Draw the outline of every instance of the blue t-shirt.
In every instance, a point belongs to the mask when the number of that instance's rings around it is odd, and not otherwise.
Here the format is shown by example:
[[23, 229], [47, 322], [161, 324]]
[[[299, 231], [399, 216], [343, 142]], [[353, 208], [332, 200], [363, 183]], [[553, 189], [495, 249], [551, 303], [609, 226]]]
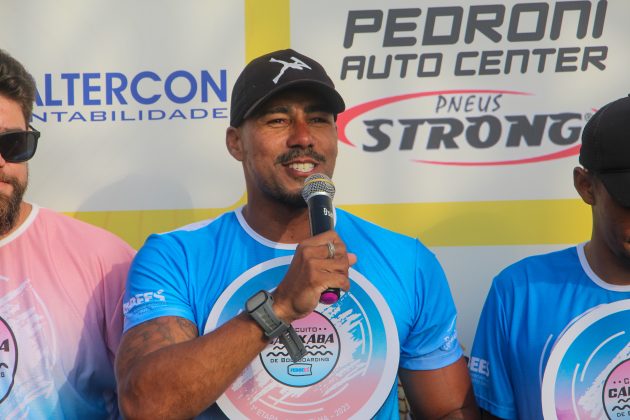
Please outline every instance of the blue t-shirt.
[[591, 269], [584, 254], [584, 244], [544, 255], [529, 257], [505, 269], [495, 278], [482, 311], [469, 363], [469, 367], [478, 404], [493, 415], [506, 419], [603, 418], [618, 418], [617, 413], [629, 411], [630, 371], [630, 341], [627, 330], [630, 325], [630, 286], [615, 286], [602, 281]]
[[[457, 340], [455, 326], [456, 312], [444, 273], [434, 255], [417, 240], [383, 229], [337, 208], [335, 229], [346, 244], [348, 251], [358, 255], [358, 261], [350, 270], [351, 287], [335, 304], [328, 306], [320, 304], [310, 316], [292, 323], [307, 347], [308, 354], [296, 364], [290, 360], [283, 346], [273, 341], [204, 415], [208, 417], [221, 417], [217, 404], [228, 417], [258, 417], [273, 418], [349, 416], [391, 418], [398, 416], [396, 377], [398, 368], [420, 370], [441, 368], [458, 360], [462, 352]], [[284, 277], [297, 245], [274, 243], [260, 236], [249, 227], [238, 209], [212, 221], [189, 226], [181, 230], [149, 237], [132, 264], [124, 303], [125, 331], [149, 319], [163, 316], [180, 316], [193, 322], [201, 333], [208, 333], [237, 315], [243, 309], [247, 299], [260, 289], [273, 290]]]

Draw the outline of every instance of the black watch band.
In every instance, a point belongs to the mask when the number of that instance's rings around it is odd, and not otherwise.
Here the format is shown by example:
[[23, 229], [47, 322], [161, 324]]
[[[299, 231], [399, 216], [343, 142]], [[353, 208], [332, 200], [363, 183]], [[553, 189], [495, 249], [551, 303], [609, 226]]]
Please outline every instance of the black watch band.
[[284, 345], [292, 360], [295, 362], [299, 361], [306, 353], [305, 346], [293, 327], [276, 316], [272, 309], [273, 297], [266, 290], [261, 290], [248, 299], [246, 305], [246, 309], [249, 315], [260, 325], [264, 332], [265, 336], [271, 339], [278, 338], [280, 342]]

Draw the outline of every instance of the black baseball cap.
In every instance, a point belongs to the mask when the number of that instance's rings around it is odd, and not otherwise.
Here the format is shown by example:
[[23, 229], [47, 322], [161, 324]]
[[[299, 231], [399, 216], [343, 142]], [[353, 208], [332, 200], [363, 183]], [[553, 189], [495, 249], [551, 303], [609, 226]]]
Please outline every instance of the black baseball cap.
[[597, 174], [602, 181], [610, 195], [621, 205], [625, 207], [630, 207], [630, 95], [614, 101], [600, 108], [588, 121], [582, 133], [582, 142], [579, 159], [580, 164], [589, 170]]
[[239, 127], [263, 102], [279, 92], [288, 88], [301, 87], [307, 87], [320, 94], [327, 102], [332, 113], [336, 115], [345, 109], [345, 104], [340, 94], [336, 91], [333, 83], [322, 66], [316, 61], [291, 49], [286, 49], [269, 53], [252, 60], [243, 70], [234, 84], [231, 97], [230, 126]]

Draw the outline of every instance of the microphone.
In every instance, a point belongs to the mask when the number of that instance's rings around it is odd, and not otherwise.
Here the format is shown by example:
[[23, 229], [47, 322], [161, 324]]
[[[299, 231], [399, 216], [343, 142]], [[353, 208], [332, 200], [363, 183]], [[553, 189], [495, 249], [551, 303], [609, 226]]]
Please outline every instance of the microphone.
[[[320, 173], [316, 173], [306, 177], [302, 191], [302, 196], [308, 205], [311, 234], [313, 236], [333, 229], [334, 225], [334, 217], [332, 201], [335, 193], [335, 188], [331, 179], [325, 175]], [[340, 288], [329, 288], [323, 292], [320, 298], [320, 302], [326, 304], [331, 304], [338, 301], [340, 294]]]

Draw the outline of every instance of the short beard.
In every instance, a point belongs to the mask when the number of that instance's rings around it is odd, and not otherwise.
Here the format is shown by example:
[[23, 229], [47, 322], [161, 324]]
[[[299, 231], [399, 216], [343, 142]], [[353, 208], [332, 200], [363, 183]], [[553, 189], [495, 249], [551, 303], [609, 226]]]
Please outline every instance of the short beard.
[[284, 204], [290, 207], [299, 209], [304, 208], [308, 205], [303, 198], [300, 191], [297, 193], [293, 193], [283, 190], [278, 186], [260, 182], [259, 187], [267, 196], [272, 198], [276, 201]]
[[297, 194], [292, 194], [284, 192], [277, 192], [274, 196], [277, 200], [291, 207], [299, 209], [307, 207], [307, 204], [303, 197], [302, 198], [301, 192]]
[[20, 210], [20, 206], [28, 183], [20, 184], [16, 178], [7, 176], [0, 175], [0, 181], [13, 185], [13, 193], [8, 196], [0, 193], [0, 236], [3, 236], [7, 234], [14, 228], [19, 216]]

